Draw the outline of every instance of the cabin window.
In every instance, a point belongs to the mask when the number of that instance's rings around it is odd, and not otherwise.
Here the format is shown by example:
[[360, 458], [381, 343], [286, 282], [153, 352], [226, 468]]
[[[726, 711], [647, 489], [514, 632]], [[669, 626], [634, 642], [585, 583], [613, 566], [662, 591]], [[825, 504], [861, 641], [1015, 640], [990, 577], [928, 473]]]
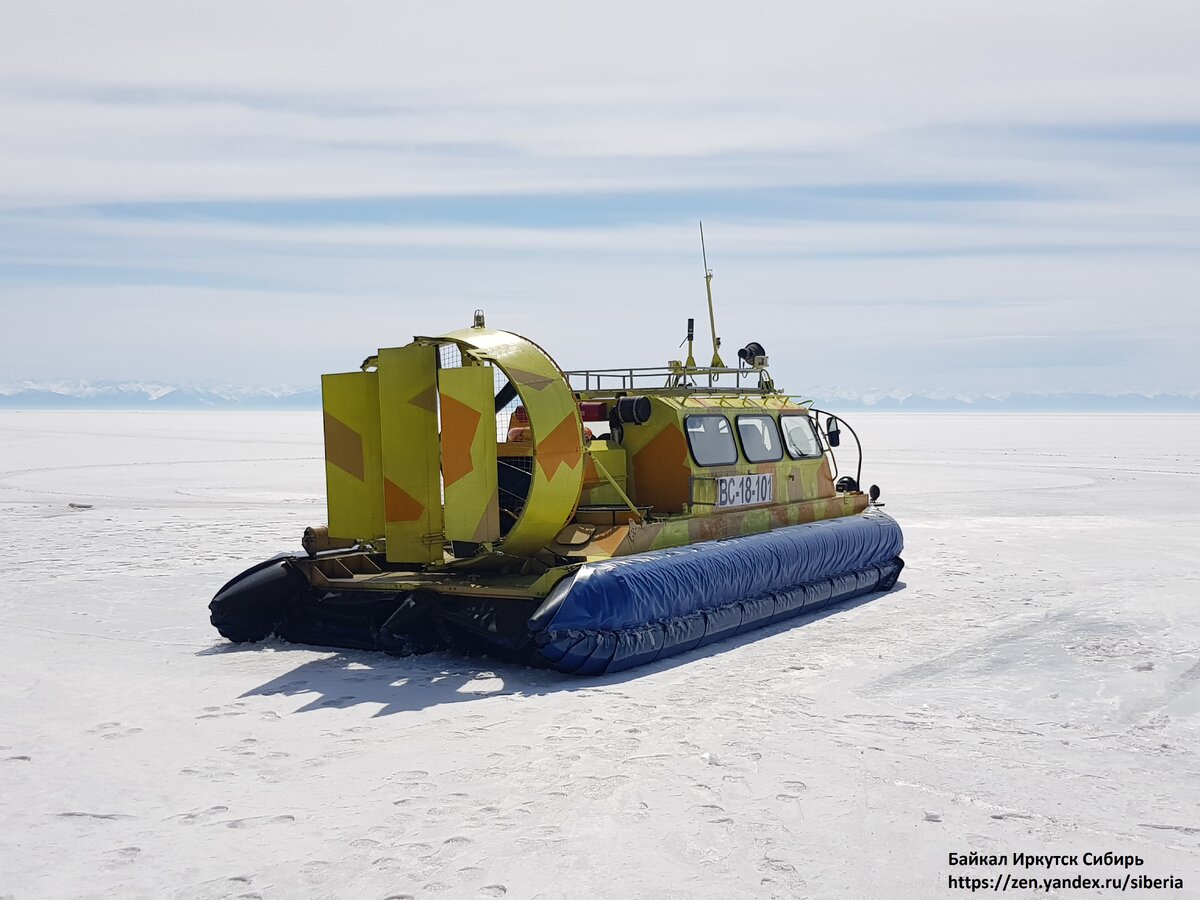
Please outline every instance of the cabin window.
[[790, 456], [795, 459], [821, 456], [822, 452], [812, 425], [811, 421], [807, 415], [785, 415], [780, 417], [784, 438], [784, 444]]
[[783, 453], [778, 429], [773, 418], [766, 415], [743, 415], [736, 418], [738, 431], [745, 457], [751, 463], [771, 462], [781, 460]]
[[729, 422], [723, 415], [690, 415], [685, 418], [685, 429], [690, 449], [694, 460], [699, 466], [709, 466], [732, 465], [738, 461], [737, 450]]

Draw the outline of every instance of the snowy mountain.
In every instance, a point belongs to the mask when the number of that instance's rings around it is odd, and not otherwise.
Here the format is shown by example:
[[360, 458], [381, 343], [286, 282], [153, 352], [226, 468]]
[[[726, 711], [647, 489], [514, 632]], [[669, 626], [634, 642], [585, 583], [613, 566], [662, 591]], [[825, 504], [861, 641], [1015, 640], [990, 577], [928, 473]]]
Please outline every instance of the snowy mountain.
[[185, 410], [208, 409], [317, 409], [321, 406], [319, 389], [289, 386], [268, 388], [218, 384], [196, 385], [171, 385], [154, 382], [63, 381], [47, 382], [24, 381], [0, 386], [0, 408], [21, 409], [176, 409]]
[[1027, 412], [1048, 411], [1097, 412], [1200, 412], [1200, 391], [1182, 392], [1085, 392], [1059, 391], [1012, 393], [955, 393], [943, 391], [928, 392], [899, 390], [859, 391], [835, 387], [814, 387], [805, 392], [805, 396], [813, 399], [816, 406], [833, 410], [856, 409], [887, 411], [912, 411], [995, 412], [1016, 411]]
[[[148, 381], [62, 381], [41, 382], [25, 381], [0, 386], [0, 409], [286, 409], [320, 409], [320, 392], [317, 387], [258, 387], [222, 384], [174, 385]], [[857, 409], [887, 411], [1095, 411], [1200, 412], [1200, 392], [1132, 392], [1110, 393], [1088, 392], [964, 393], [891, 389], [863, 391], [840, 387], [812, 387], [803, 394], [819, 407], [834, 410]]]

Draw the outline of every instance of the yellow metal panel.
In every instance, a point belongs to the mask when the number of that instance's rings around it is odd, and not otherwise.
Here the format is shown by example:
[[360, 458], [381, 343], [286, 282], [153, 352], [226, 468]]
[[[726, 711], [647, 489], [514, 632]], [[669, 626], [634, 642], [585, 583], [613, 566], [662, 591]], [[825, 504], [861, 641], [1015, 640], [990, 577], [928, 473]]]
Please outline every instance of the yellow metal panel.
[[499, 366], [513, 384], [530, 420], [533, 449], [533, 463], [530, 489], [520, 516], [508, 531], [498, 549], [509, 555], [531, 556], [549, 544], [571, 518], [578, 503], [583, 483], [583, 442], [582, 425], [574, 394], [554, 361], [534, 343], [518, 335], [484, 328], [470, 328], [444, 335], [473, 357]]
[[595, 463], [596, 460], [628, 496], [627, 461], [628, 457], [624, 447], [609, 448], [600, 442], [593, 442], [585, 452], [583, 490], [580, 501], [584, 505], [621, 505], [625, 502], [612, 484], [600, 474]]
[[444, 537], [439, 472], [436, 372], [437, 347], [412, 344], [405, 347], [380, 350], [378, 356], [379, 401], [386, 553], [388, 561], [421, 564], [442, 561]]
[[470, 542], [492, 542], [500, 538], [497, 474], [497, 446], [494, 404], [494, 370], [490, 365], [442, 369], [439, 375], [441, 413], [442, 468], [444, 491], [445, 534], [448, 540]]
[[330, 537], [357, 540], [374, 540], [384, 535], [384, 511], [379, 416], [378, 382], [375, 372], [356, 372], [322, 376], [328, 519]]

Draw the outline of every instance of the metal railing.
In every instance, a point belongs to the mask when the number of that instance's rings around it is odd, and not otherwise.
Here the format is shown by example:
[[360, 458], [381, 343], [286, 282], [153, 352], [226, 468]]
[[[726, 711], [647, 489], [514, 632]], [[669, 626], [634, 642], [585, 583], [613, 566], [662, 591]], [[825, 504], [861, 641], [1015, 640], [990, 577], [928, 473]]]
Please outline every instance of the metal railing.
[[[662, 367], [637, 367], [609, 369], [572, 370], [563, 372], [573, 390], [586, 392], [673, 391], [737, 392], [758, 393], [773, 389], [765, 368], [691, 368], [666, 366]], [[730, 380], [723, 384], [719, 383], [723, 378]]]

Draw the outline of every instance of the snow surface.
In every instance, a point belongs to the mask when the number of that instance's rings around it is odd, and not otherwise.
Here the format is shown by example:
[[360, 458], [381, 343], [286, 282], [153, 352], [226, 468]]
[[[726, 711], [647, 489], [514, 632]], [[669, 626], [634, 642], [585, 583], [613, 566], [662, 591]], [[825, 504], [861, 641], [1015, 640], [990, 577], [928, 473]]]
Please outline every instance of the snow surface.
[[[859, 414], [851, 419], [869, 449], [864, 482], [876, 482], [907, 535], [907, 568], [896, 591], [615, 676], [584, 679], [440, 654], [408, 659], [271, 644], [246, 648], [225, 644], [208, 626], [206, 604], [221, 583], [254, 561], [297, 545], [303, 526], [324, 520], [319, 414], [311, 413], [0, 413], [0, 543], [9, 551], [0, 602], [0, 897], [788, 897], [944, 897], [949, 875], [996, 873], [947, 866], [948, 853], [1133, 853], [1146, 861], [1134, 874], [1184, 877], [1185, 890], [1144, 892], [1146, 896], [1200, 896], [1200, 619], [1197, 610], [1200, 478], [1200, 417]], [[1064, 891], [1051, 896], [1113, 896], [1108, 892]]]

